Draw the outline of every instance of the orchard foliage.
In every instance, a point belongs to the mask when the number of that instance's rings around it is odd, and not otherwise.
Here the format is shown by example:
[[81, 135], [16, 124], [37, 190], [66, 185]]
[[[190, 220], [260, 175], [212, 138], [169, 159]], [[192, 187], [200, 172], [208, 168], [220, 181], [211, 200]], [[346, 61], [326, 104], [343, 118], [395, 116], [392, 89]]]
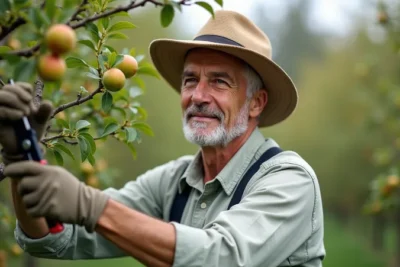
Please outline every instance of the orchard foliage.
[[379, 170], [379, 174], [372, 182], [370, 188], [370, 195], [365, 206], [365, 210], [368, 214], [399, 213], [400, 207], [400, 167], [399, 163], [400, 151], [400, 126], [399, 122], [400, 108], [400, 79], [398, 75], [400, 68], [399, 56], [400, 54], [400, 42], [399, 35], [400, 29], [398, 12], [400, 11], [400, 4], [398, 3], [388, 7], [382, 0], [378, 5], [376, 21], [384, 31], [386, 35], [385, 41], [389, 46], [392, 52], [391, 57], [396, 59], [388, 61], [386, 57], [371, 56], [364, 61], [358, 64], [357, 71], [362, 88], [368, 94], [368, 98], [373, 100], [371, 112], [368, 122], [368, 130], [372, 134], [377, 134], [376, 144], [367, 144], [370, 149], [370, 156], [371, 162]]
[[[191, 6], [200, 8], [214, 14], [213, 6], [223, 6], [223, 0], [207, 1], [140, 0], [132, 1], [98, 0], [1, 0], [0, 5], [0, 74], [1, 82], [6, 83], [10, 79], [32, 83], [35, 88], [35, 102], [36, 106], [43, 99], [50, 100], [55, 107], [44, 138], [40, 140], [50, 164], [56, 164], [67, 167], [93, 187], [104, 187], [110, 185], [116, 172], [108, 166], [102, 155], [103, 144], [109, 137], [122, 142], [131, 150], [134, 159], [136, 155], [135, 145], [142, 140], [143, 135], [153, 136], [152, 128], [146, 123], [147, 113], [138, 98], [147, 90], [144, 77], [149, 76], [159, 79], [160, 76], [148, 59], [134, 47], [115, 48], [125, 44], [132, 44], [128, 36], [138, 26], [132, 23], [133, 10], [148, 5], [159, 8], [159, 21], [162, 27], [168, 27], [172, 22], [177, 12], [183, 12], [182, 6]], [[15, 226], [15, 219], [10, 210], [10, 205], [2, 204], [0, 199], [0, 252], [10, 251], [19, 256], [21, 252], [13, 239], [12, 232]], [[145, 23], [139, 27], [146, 27]]]

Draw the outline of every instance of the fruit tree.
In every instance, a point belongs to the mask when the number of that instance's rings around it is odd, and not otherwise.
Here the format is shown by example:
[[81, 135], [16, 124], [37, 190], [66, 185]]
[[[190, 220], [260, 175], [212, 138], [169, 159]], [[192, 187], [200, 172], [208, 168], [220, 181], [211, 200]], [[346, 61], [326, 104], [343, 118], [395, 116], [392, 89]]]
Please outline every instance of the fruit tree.
[[[0, 83], [6, 83], [10, 80], [29, 82], [34, 85], [34, 104], [38, 105], [43, 99], [50, 100], [55, 107], [44, 136], [40, 141], [49, 163], [67, 166], [88, 184], [95, 187], [108, 186], [112, 181], [113, 173], [102, 156], [103, 144], [108, 138], [113, 138], [125, 144], [136, 158], [135, 144], [140, 141], [143, 134], [152, 135], [152, 129], [146, 122], [146, 111], [136, 97], [143, 93], [144, 84], [143, 75], [159, 78], [158, 73], [144, 55], [137, 53], [135, 47], [114, 48], [110, 41], [128, 39], [127, 31], [134, 30], [136, 26], [130, 21], [136, 9], [149, 5], [159, 9], [159, 20], [162, 27], [169, 26], [177, 12], [183, 12], [182, 6], [191, 6], [205, 9], [213, 15], [214, 7], [223, 6], [223, 0], [204, 1], [174, 0], [139, 0], [125, 1], [103, 0], [3, 0], [0, 3]], [[22, 254], [15, 242], [12, 233], [15, 226], [15, 221], [5, 189], [0, 196], [0, 267], [4, 267], [6, 256]], [[0, 181], [3, 177], [2, 172], [4, 165], [0, 164]]]
[[366, 56], [365, 60], [358, 63], [357, 70], [360, 87], [368, 100], [371, 110], [368, 119], [368, 133], [374, 137], [374, 143], [368, 144], [371, 163], [375, 166], [378, 173], [370, 185], [370, 194], [365, 206], [365, 212], [373, 216], [374, 224], [374, 247], [380, 250], [384, 249], [384, 233], [392, 223], [397, 234], [396, 240], [395, 267], [400, 265], [400, 219], [400, 171], [399, 167], [400, 137], [400, 125], [398, 121], [400, 102], [400, 80], [398, 75], [400, 68], [400, 62], [398, 58], [400, 50], [399, 30], [400, 31], [399, 19], [400, 1], [394, 1], [389, 5], [384, 1], [378, 1], [376, 22], [385, 35], [384, 43], [375, 46], [382, 51]]

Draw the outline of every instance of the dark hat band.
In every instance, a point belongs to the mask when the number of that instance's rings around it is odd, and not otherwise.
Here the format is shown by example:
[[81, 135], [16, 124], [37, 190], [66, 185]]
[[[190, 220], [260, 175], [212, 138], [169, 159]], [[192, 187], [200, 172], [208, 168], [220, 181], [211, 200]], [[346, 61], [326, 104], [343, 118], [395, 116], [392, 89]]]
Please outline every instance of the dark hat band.
[[228, 38], [222, 36], [214, 35], [200, 35], [193, 40], [198, 41], [205, 41], [217, 43], [232, 45], [243, 47], [244, 46]]

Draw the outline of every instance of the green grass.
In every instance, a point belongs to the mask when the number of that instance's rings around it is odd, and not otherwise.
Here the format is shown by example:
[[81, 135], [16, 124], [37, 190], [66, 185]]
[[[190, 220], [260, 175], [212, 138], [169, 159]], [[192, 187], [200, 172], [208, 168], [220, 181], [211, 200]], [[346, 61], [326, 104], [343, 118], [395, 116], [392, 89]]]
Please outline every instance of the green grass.
[[[382, 267], [387, 265], [384, 261], [370, 251], [367, 244], [362, 240], [358, 238], [348, 230], [345, 229], [332, 219], [326, 218], [325, 221], [325, 246], [327, 253], [327, 255], [323, 263], [323, 267]], [[130, 258], [118, 258], [120, 259], [102, 260], [63, 261], [45, 260], [41, 260], [40, 267], [106, 267], [110, 266], [127, 267], [138, 267], [143, 265]], [[11, 261], [8, 267], [20, 267], [22, 266], [19, 261]]]
[[387, 266], [387, 263], [372, 252], [369, 248], [369, 244], [357, 237], [349, 231], [345, 229], [335, 221], [327, 218], [325, 220], [325, 246], [327, 254], [323, 263], [323, 267], [382, 267]]

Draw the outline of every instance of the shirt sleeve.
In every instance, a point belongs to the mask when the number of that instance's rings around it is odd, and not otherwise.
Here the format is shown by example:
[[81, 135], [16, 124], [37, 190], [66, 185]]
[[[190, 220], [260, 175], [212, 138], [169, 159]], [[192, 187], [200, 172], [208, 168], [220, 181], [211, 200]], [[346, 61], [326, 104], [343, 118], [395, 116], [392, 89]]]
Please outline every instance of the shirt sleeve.
[[[64, 232], [56, 234], [51, 234], [39, 239], [32, 239], [24, 234], [17, 222], [17, 226], [14, 232], [16, 241], [24, 251], [34, 256], [44, 258], [73, 259], [89, 259], [110, 258], [126, 256], [120, 249], [97, 233], [89, 233], [81, 226], [65, 224]], [[156, 218], [162, 218], [163, 193], [164, 183], [166, 183], [173, 169], [180, 164], [180, 161], [172, 161], [148, 171], [140, 176], [134, 181], [127, 182], [124, 187], [118, 190], [114, 188], [109, 188], [103, 191], [113, 199], [127, 206]]]
[[214, 221], [208, 224], [202, 229], [197, 229], [173, 222], [176, 229], [177, 242], [175, 250], [174, 267], [185, 266], [277, 266], [283, 262], [303, 243], [312, 235], [312, 219], [316, 196], [313, 176], [303, 168], [294, 164], [282, 164], [274, 167], [272, 172], [259, 178], [244, 195], [241, 202], [234, 206], [230, 210], [221, 212]]

